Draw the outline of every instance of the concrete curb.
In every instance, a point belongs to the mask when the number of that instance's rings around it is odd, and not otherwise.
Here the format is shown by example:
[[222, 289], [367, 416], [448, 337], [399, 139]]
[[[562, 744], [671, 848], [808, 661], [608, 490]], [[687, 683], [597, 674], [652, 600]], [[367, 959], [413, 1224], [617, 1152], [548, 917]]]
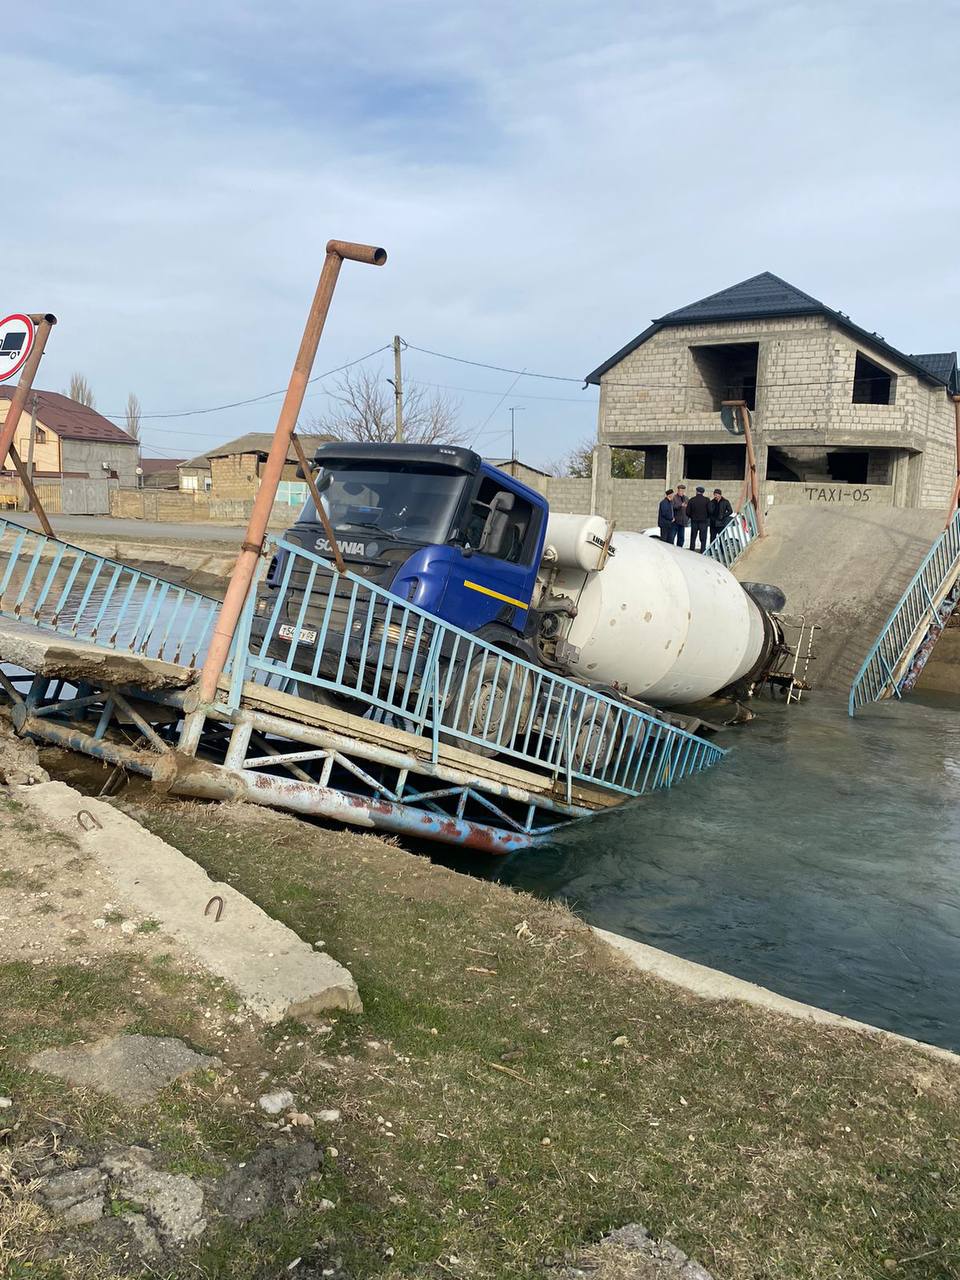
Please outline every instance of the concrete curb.
[[[17, 797], [46, 822], [68, 833], [100, 865], [115, 887], [117, 902], [139, 917], [153, 919], [207, 970], [230, 983], [252, 1013], [272, 1025], [285, 1017], [338, 1009], [360, 1013], [362, 1006], [355, 982], [349, 971], [325, 953], [317, 951], [230, 886], [212, 881], [202, 868], [108, 803], [86, 796], [62, 782], [49, 782], [16, 788]], [[222, 898], [221, 920], [215, 920], [215, 907], [205, 916], [205, 908], [215, 896]], [[96, 823], [77, 821], [80, 810], [92, 815]]]
[[595, 926], [589, 926], [595, 935], [628, 959], [639, 971], [684, 989], [694, 995], [713, 1001], [738, 1001], [781, 1015], [871, 1036], [918, 1050], [927, 1056], [960, 1067], [960, 1054], [785, 997], [763, 987], [720, 971], [687, 960]]

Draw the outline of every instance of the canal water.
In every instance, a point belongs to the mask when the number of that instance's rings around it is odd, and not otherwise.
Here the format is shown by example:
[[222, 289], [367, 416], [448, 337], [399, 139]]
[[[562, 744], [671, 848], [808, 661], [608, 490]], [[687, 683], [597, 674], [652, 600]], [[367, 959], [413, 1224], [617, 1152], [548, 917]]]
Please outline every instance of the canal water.
[[500, 881], [545, 897], [566, 900], [588, 922], [848, 1016], [960, 1051], [960, 701], [885, 703], [849, 719], [841, 701], [816, 693], [809, 702], [789, 707], [758, 699], [758, 718], [721, 738], [732, 749], [720, 766], [675, 789], [630, 804], [560, 836], [556, 845], [517, 856], [499, 870]]

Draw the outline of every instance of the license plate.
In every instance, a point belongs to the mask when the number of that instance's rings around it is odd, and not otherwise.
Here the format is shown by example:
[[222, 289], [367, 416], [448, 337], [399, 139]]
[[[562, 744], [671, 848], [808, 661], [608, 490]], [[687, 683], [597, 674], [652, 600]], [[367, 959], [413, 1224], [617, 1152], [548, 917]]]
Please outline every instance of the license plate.
[[[287, 640], [293, 640], [297, 633], [297, 628], [291, 624], [283, 624], [278, 629], [278, 634], [280, 638]], [[298, 638], [299, 642], [310, 644], [315, 643], [317, 636], [316, 630], [308, 629], [301, 629]]]

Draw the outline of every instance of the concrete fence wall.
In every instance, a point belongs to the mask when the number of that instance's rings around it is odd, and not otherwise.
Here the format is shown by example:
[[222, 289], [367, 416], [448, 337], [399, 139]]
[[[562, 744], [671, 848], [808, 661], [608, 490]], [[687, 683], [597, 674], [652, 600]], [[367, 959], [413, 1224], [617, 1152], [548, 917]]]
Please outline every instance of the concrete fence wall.
[[[27, 510], [26, 494], [18, 478], [14, 477], [1, 477], [0, 482], [0, 512], [8, 514], [12, 511]], [[45, 511], [49, 514], [60, 514], [62, 510], [60, 480], [53, 481], [37, 481], [34, 486], [38, 497]]]
[[204, 521], [210, 518], [210, 504], [205, 494], [176, 491], [159, 491], [128, 489], [118, 489], [110, 493], [110, 514], [115, 517], [133, 519], [144, 519], [153, 521], [190, 522]]

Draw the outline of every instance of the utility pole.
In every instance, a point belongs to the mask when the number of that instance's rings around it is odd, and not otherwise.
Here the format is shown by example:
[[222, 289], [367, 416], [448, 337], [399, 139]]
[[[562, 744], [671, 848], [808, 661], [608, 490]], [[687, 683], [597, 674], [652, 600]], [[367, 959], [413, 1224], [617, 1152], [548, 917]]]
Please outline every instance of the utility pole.
[[[27, 474], [32, 485], [34, 473], [34, 448], [36, 436], [36, 419], [38, 403], [37, 393], [33, 390], [31, 398], [31, 416], [27, 458]], [[23, 510], [30, 510], [30, 500], [26, 494], [24, 499], [25, 505]]]
[[515, 424], [515, 412], [524, 410], [524, 406], [511, 406], [509, 410], [511, 418], [511, 462], [516, 462], [517, 458], [516, 447]]
[[401, 355], [401, 339], [399, 335], [395, 335], [393, 341], [394, 363], [394, 378], [393, 382], [395, 397], [395, 442], [399, 443], [403, 441], [403, 401]]

